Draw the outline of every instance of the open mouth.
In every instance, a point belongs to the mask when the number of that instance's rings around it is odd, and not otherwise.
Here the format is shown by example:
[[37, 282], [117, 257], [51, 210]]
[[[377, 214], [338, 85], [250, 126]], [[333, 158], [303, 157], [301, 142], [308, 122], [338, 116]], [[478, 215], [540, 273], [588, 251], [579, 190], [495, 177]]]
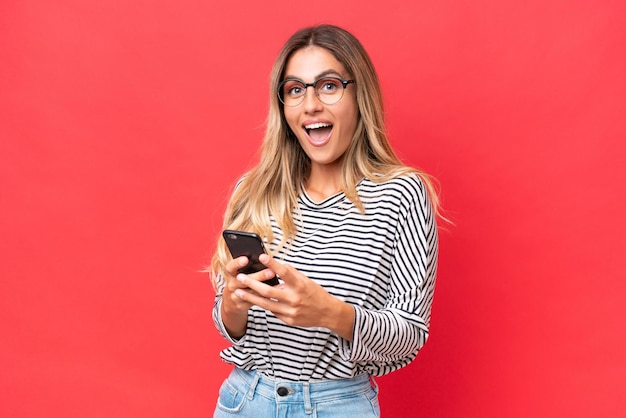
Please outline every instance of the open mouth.
[[309, 137], [314, 143], [319, 144], [323, 143], [329, 138], [331, 134], [334, 126], [330, 123], [320, 122], [309, 124], [304, 126], [305, 131]]

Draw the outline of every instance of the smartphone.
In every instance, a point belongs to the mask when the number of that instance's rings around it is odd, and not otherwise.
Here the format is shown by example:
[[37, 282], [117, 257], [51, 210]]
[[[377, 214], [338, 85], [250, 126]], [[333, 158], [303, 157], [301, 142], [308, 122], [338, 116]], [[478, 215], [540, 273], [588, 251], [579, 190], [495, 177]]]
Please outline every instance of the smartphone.
[[[233, 258], [245, 256], [249, 259], [249, 263], [238, 271], [245, 274], [250, 274], [267, 268], [259, 261], [259, 255], [266, 253], [262, 240], [258, 234], [254, 233], [232, 230], [224, 230], [222, 234]], [[276, 276], [263, 282], [272, 286], [279, 284], [278, 278]]]

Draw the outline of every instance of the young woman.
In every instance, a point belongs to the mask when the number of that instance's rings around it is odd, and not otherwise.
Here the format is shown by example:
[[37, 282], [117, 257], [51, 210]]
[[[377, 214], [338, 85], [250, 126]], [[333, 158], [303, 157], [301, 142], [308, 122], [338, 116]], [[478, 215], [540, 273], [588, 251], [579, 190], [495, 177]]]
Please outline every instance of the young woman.
[[[221, 353], [222, 359], [236, 367], [221, 387], [215, 417], [376, 417], [380, 415], [374, 377], [390, 373], [410, 363], [427, 340], [437, 265], [437, 199], [427, 175], [402, 164], [392, 150], [386, 136], [381, 93], [377, 75], [366, 51], [355, 37], [341, 28], [325, 25], [299, 30], [286, 42], [275, 63], [271, 77], [270, 107], [260, 163], [239, 180], [225, 214], [223, 228], [259, 233], [271, 255], [260, 257], [266, 269], [249, 275], [237, 271], [248, 263], [246, 256], [232, 259], [221, 238], [212, 265], [216, 295], [213, 318], [218, 330], [232, 345]], [[282, 283], [273, 287], [262, 282], [277, 275]]]

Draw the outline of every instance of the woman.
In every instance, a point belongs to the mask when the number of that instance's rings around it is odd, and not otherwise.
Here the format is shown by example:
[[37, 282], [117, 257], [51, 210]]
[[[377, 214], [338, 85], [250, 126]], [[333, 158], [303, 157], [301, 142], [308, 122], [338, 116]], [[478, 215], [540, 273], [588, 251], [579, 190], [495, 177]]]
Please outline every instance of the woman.
[[[221, 352], [221, 358], [236, 367], [221, 388], [215, 417], [349, 417], [376, 417], [380, 415], [374, 377], [386, 374], [410, 364], [427, 339], [437, 263], [436, 195], [426, 175], [401, 163], [391, 148], [385, 132], [380, 86], [373, 65], [359, 41], [343, 29], [328, 24], [297, 31], [284, 46], [272, 69], [270, 107], [260, 163], [239, 181], [225, 214], [224, 228], [254, 232], [262, 236], [271, 255], [260, 257], [266, 269], [246, 276], [237, 271], [248, 263], [246, 256], [232, 260], [221, 238], [212, 265], [217, 293], [213, 315], [217, 329], [233, 345]], [[282, 283], [273, 287], [262, 282], [277, 274]]]

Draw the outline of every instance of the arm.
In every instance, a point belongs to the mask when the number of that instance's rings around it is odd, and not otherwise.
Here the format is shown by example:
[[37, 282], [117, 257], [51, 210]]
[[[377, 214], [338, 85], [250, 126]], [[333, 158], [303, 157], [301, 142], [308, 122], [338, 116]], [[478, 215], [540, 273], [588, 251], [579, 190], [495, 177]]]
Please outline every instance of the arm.
[[416, 356], [417, 352], [425, 343], [428, 336], [437, 265], [438, 245], [437, 229], [430, 203], [426, 195], [418, 190], [416, 195], [402, 208], [402, 214], [396, 230], [387, 300], [384, 307], [379, 310], [369, 310], [356, 306], [353, 342], [343, 341], [341, 349], [342, 357], [348, 361], [374, 363], [385, 370], [383, 374], [409, 362]]

